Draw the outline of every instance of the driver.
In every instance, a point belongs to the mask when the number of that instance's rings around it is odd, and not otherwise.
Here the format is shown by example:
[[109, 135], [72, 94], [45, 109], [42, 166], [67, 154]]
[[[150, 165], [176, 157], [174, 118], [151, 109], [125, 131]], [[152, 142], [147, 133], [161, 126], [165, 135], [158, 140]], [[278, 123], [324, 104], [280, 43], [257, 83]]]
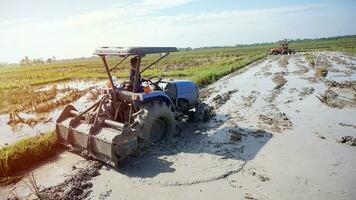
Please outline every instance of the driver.
[[[136, 73], [138, 73], [140, 72], [137, 72], [138, 68], [138, 59], [136, 55], [135, 57], [133, 57], [130, 61], [131, 65], [130, 78], [130, 82], [133, 87], [134, 85], [135, 77]], [[138, 77], [138, 82], [135, 88], [134, 89], [135, 92], [142, 92], [143, 90], [142, 85], [142, 81], [141, 74], [139, 74]]]

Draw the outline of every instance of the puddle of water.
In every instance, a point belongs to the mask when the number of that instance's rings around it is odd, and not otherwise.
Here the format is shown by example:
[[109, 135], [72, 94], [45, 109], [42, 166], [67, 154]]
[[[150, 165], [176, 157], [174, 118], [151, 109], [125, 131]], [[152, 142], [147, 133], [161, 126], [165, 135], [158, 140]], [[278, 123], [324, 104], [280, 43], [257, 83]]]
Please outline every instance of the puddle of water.
[[[42, 114], [30, 113], [19, 113], [20, 117], [25, 118], [35, 118], [40, 116], [44, 116], [52, 118], [51, 122], [45, 123], [39, 123], [32, 127], [26, 124], [20, 124], [14, 127], [7, 125], [9, 119], [7, 114], [0, 115], [0, 147], [6, 144], [11, 144], [25, 137], [32, 136], [50, 131], [55, 129], [55, 121], [59, 116], [65, 106], [64, 106], [47, 113]], [[57, 89], [71, 89], [84, 90], [91, 87], [94, 88], [99, 88], [104, 87], [105, 81], [96, 82], [90, 81], [72, 81], [72, 82], [53, 84], [47, 85], [40, 90], [51, 89], [55, 85]], [[93, 101], [88, 100], [88, 93], [80, 98], [76, 101], [72, 103], [78, 110], [83, 110], [93, 104]], [[57, 95], [56, 99], [57, 99], [65, 95], [65, 93]]]
[[54, 85], [57, 89], [61, 90], [66, 89], [71, 89], [84, 90], [90, 87], [94, 87], [94, 88], [103, 86], [106, 81], [92, 81], [78, 80], [74, 80], [76, 81], [63, 82], [55, 83], [51, 83], [44, 86], [42, 86], [36, 91], [45, 91], [50, 89], [54, 87]]

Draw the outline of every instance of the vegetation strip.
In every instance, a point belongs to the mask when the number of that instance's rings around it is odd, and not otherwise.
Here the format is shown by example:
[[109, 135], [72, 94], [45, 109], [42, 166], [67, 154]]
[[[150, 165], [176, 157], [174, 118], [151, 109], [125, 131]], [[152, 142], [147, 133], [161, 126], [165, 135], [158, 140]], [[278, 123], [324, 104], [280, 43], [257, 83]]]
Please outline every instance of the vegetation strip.
[[59, 143], [57, 142], [57, 138], [54, 132], [52, 132], [45, 134], [32, 137], [25, 138], [13, 144], [4, 147], [0, 149], [0, 183], [5, 182], [9, 180], [13, 177], [26, 170], [32, 167], [42, 161], [52, 156], [57, 152], [60, 147]]

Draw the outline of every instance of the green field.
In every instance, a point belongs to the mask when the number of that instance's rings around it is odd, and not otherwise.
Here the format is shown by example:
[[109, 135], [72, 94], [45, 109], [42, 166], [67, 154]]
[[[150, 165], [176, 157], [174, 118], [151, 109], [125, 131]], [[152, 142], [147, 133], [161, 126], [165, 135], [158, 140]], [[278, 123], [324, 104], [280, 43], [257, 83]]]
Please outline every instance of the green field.
[[[56, 95], [49, 95], [47, 91], [35, 91], [36, 86], [55, 82], [79, 79], [84, 80], [91, 80], [106, 79], [107, 76], [100, 58], [90, 58], [81, 60], [59, 61], [54, 63], [29, 66], [8, 66], [0, 68], [0, 113], [5, 113], [13, 111], [21, 111], [26, 110], [26, 107], [33, 107], [40, 103], [53, 99]], [[173, 53], [151, 68], [144, 72], [143, 76], [161, 75], [162, 77], [169, 78], [190, 79], [195, 81], [200, 85], [209, 83], [224, 75], [236, 70], [267, 55], [265, 47], [261, 48], [257, 47], [251, 48], [213, 48], [188, 51], [181, 51]], [[129, 61], [126, 61], [116, 69], [114, 73], [120, 81], [128, 79], [129, 71]], [[159, 55], [150, 55], [143, 58], [143, 66], [147, 65], [159, 58]], [[108, 63], [112, 66], [117, 63], [119, 58], [110, 58]]]
[[[92, 80], [105, 79], [106, 75], [100, 58], [96, 57], [91, 57], [93, 58], [65, 60], [49, 63], [23, 66], [17, 65], [0, 66], [0, 113], [4, 113], [12, 111], [21, 111], [22, 105], [33, 106], [39, 103], [51, 100], [46, 92], [37, 92], [33, 89], [39, 85], [43, 85], [49, 83], [79, 79], [82, 80]], [[167, 57], [145, 72], [143, 76], [161, 75], [162, 77], [169, 78], [189, 79], [194, 81], [201, 85], [209, 84], [218, 78], [245, 66], [250, 63], [266, 56], [270, 48], [278, 46], [278, 43], [264, 43], [266, 44], [238, 45], [234, 47], [214, 47], [180, 51], [171, 54]], [[313, 40], [298, 40], [290, 42], [290, 48], [294, 48], [297, 51], [312, 51], [319, 50], [342, 51], [356, 53], [356, 36], [343, 37]], [[127, 59], [114, 73], [119, 79], [124, 80], [128, 77], [129, 64]], [[158, 55], [149, 55], [143, 58], [143, 67], [158, 59]], [[112, 67], [119, 59], [117, 58], [110, 58], [109, 63]]]
[[[237, 64], [250, 61], [265, 55], [267, 50], [264, 48], [215, 48], [213, 49], [206, 49], [187, 51], [182, 51], [173, 53], [158, 63], [153, 67], [145, 72], [144, 76], [156, 75], [156, 74], [168, 77], [186, 77], [191, 78], [195, 76], [197, 72], [218, 70], [219, 72], [223, 69], [230, 68]], [[74, 79], [80, 79], [89, 80], [107, 78], [100, 58], [89, 58], [87, 59], [62, 61], [58, 61], [54, 63], [37, 65], [21, 66], [8, 66], [0, 68], [0, 90], [29, 86]], [[115, 75], [121, 78], [127, 78], [129, 68], [127, 60], [115, 70]], [[147, 65], [157, 59], [159, 55], [149, 55], [143, 58], [143, 66]], [[108, 63], [112, 66], [119, 60], [116, 58], [111, 58]]]

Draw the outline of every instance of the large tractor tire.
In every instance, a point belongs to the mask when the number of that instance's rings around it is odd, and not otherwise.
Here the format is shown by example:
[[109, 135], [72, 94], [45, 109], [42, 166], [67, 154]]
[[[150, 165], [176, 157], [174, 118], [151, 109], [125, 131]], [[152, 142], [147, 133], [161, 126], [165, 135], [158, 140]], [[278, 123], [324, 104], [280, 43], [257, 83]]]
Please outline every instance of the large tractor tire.
[[142, 141], [145, 146], [154, 143], [156, 143], [164, 139], [174, 136], [175, 132], [176, 120], [175, 122], [174, 112], [172, 111], [172, 107], [163, 102], [159, 101], [155, 101], [142, 105], [135, 119], [134, 123], [133, 128], [137, 134], [139, 141]]

